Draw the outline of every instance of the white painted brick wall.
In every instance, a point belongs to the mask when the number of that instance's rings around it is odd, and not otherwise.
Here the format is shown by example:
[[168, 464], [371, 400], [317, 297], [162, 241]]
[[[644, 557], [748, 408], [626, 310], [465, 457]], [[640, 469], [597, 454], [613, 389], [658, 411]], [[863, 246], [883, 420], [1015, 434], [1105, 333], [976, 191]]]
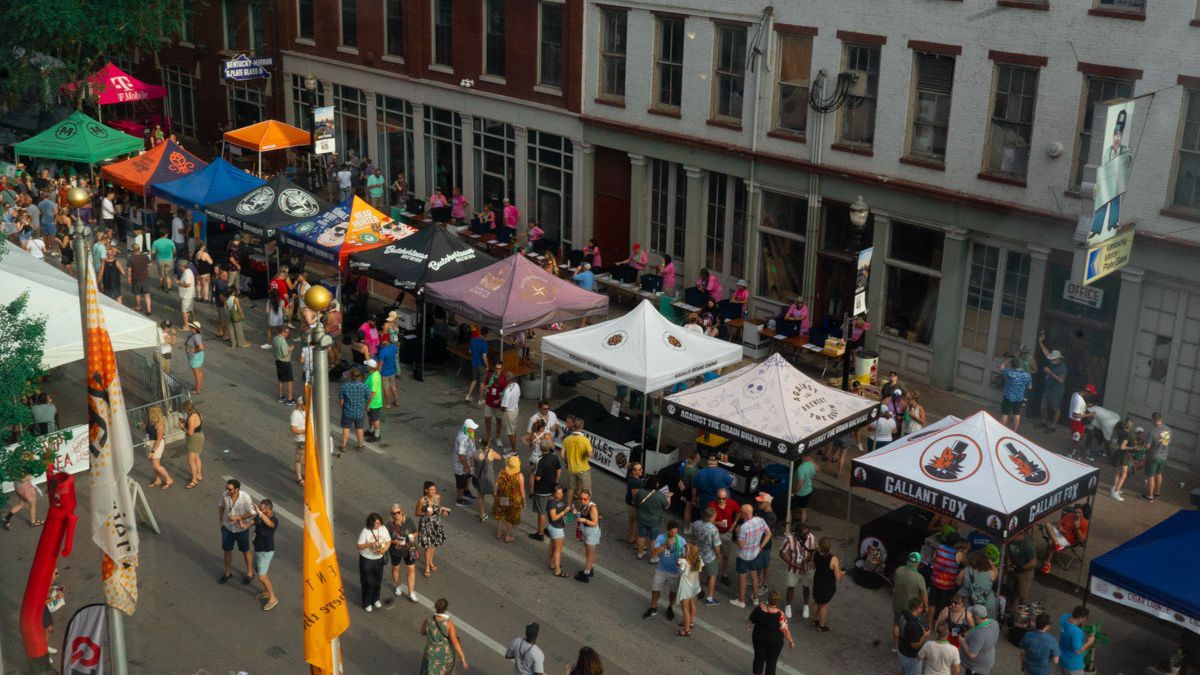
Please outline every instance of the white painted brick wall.
[[[629, 7], [626, 108], [596, 104], [598, 66], [599, 9], [589, 1], [585, 20], [584, 111], [589, 116], [751, 147], [754, 75], [748, 75], [742, 132], [705, 125], [710, 109], [714, 17], [754, 22], [767, 4], [775, 5], [775, 22], [817, 27], [813, 57], [813, 75], [822, 68], [832, 78], [841, 68], [841, 44], [836, 35], [838, 29], [888, 36], [882, 54], [874, 157], [866, 157], [828, 150], [836, 134], [836, 114], [827, 116], [822, 163], [866, 172], [897, 177], [1076, 217], [1080, 201], [1063, 195], [1069, 181], [1083, 82], [1076, 62], [1142, 69], [1145, 76], [1135, 84], [1135, 96], [1166, 88], [1153, 99], [1141, 99], [1138, 118], [1150, 110], [1143, 129], [1126, 209], [1147, 230], [1173, 234], [1191, 225], [1159, 214], [1171, 197], [1171, 175], [1180, 120], [1181, 89], [1175, 85], [1179, 74], [1200, 76], [1200, 28], [1188, 25], [1197, 13], [1196, 0], [1150, 0], [1145, 22], [1090, 16], [1093, 0], [1050, 0], [1049, 12], [997, 7], [995, 0], [778, 0], [659, 2], [619, 3]], [[994, 63], [987, 58], [990, 49], [1049, 57], [1041, 71], [1026, 189], [980, 180]], [[964, 53], [957, 59], [945, 173], [901, 164], [908, 118], [912, 55], [909, 39], [961, 45]], [[649, 114], [653, 72], [654, 26], [652, 9], [687, 14], [682, 120]], [[764, 152], [810, 158], [812, 147], [769, 137], [775, 54], [772, 48], [763, 93], [759, 145]], [[1045, 148], [1056, 141], [1065, 147], [1059, 158], [1048, 157]], [[1200, 240], [1200, 230], [1176, 235]], [[810, 132], [817, 113], [810, 110]]]

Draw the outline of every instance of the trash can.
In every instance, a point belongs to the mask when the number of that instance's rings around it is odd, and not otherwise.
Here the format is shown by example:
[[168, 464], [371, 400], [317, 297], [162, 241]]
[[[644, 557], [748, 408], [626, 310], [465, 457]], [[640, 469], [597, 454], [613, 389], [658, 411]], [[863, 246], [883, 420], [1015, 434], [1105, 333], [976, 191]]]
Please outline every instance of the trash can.
[[528, 400], [541, 400], [543, 390], [542, 383], [542, 379], [539, 373], [535, 372], [521, 378], [521, 398]]
[[878, 353], [866, 350], [861, 350], [856, 353], [854, 368], [854, 379], [863, 385], [868, 385], [877, 381]]

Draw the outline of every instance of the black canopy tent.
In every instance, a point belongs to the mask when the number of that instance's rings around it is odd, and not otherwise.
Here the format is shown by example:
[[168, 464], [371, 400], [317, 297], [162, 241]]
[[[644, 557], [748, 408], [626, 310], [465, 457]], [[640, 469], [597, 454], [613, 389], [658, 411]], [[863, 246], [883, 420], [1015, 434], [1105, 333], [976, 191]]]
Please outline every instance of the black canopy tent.
[[313, 217], [332, 208], [331, 204], [279, 174], [265, 184], [237, 196], [205, 206], [204, 212], [210, 221], [226, 223], [265, 239], [273, 239], [278, 228]]

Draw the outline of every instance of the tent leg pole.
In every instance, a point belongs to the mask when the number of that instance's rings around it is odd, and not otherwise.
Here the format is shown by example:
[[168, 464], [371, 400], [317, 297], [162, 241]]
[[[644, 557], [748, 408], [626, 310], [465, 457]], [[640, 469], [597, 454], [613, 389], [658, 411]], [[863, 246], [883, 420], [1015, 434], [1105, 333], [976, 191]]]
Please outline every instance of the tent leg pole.
[[[997, 579], [996, 592], [997, 597], [1002, 594], [1004, 588], [1003, 584], [1005, 573], [1006, 545], [1002, 544], [1000, 548], [1001, 553]], [[1001, 617], [989, 617], [998, 622]], [[1007, 600], [1011, 602], [1011, 598]], [[997, 609], [999, 610], [999, 605]]]
[[[662, 439], [664, 432], [661, 402], [660, 401], [659, 424], [659, 431], [656, 437], [655, 453], [656, 457], [660, 452]], [[648, 469], [650, 467], [644, 467]]]
[[420, 301], [421, 309], [421, 314], [419, 322], [419, 328], [421, 332], [420, 339], [419, 353], [414, 370], [413, 378], [417, 381], [424, 381], [425, 353], [427, 328], [426, 319], [426, 304], [423, 299]]
[[541, 386], [541, 395], [539, 399], [549, 401], [546, 389], [546, 373], [544, 365], [545, 363], [545, 355], [543, 349], [540, 353], [540, 364]]
[[852, 492], [852, 487], [849, 487], [847, 493], [847, 501], [846, 522], [849, 523], [851, 518], [851, 510], [853, 493]]
[[642, 420], [641, 431], [641, 435], [639, 439], [639, 444], [642, 448], [643, 452], [643, 464], [644, 466], [648, 465], [648, 457], [646, 451], [645, 439], [647, 415], [647, 404], [648, 392], [643, 392]]
[[[1086, 567], [1088, 539], [1086, 537], [1082, 545], [1081, 558], [1082, 559], [1077, 572], [1076, 588], [1077, 593], [1081, 586], [1084, 567]], [[1088, 500], [1088, 511], [1089, 519], [1094, 513], [1094, 508], [1095, 494], [1093, 493]]]
[[785, 532], [791, 532], [793, 514], [792, 513], [792, 501], [794, 485], [795, 460], [791, 460], [789, 464], [788, 490], [786, 504], [787, 512], [785, 522], [786, 527]]

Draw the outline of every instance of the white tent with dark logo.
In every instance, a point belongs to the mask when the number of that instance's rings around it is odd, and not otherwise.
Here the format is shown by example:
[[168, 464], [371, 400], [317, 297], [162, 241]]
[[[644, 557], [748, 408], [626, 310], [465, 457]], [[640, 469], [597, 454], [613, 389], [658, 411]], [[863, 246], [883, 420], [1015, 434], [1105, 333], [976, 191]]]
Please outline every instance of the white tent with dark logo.
[[986, 412], [981, 411], [964, 419], [934, 425], [852, 461], [851, 486], [869, 488], [957, 520], [1002, 541], [1069, 504], [1095, 494], [1100, 470], [1039, 446], [1006, 427]]

